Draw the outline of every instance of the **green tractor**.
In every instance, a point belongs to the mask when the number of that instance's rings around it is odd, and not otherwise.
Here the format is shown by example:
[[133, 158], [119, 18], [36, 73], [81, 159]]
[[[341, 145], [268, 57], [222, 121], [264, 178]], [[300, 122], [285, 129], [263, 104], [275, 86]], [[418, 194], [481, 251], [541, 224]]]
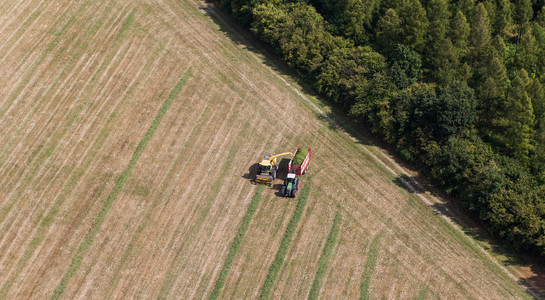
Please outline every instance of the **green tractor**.
[[296, 177], [296, 174], [290, 172], [284, 180], [284, 183], [282, 187], [281, 193], [283, 197], [295, 197], [298, 190], [299, 189], [300, 179]]

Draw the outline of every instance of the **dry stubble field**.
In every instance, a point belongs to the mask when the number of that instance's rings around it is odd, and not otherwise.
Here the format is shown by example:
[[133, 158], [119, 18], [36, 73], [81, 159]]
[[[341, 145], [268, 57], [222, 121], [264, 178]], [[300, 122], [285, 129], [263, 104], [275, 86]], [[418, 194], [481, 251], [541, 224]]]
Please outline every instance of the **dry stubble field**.
[[[202, 298], [213, 297], [244, 299], [268, 296], [274, 298], [297, 299], [317, 296], [324, 299], [370, 298], [525, 298], [529, 295], [491, 258], [446, 219], [436, 214], [419, 195], [399, 186], [393, 167], [377, 158], [380, 151], [350, 136], [324, 119], [314, 103], [273, 69], [266, 58], [247, 49], [227, 22], [201, 2], [189, 0], [142, 0], [134, 1], [64, 0], [60, 1], [8, 0], [0, 2], [0, 237], [0, 299], [29, 298]], [[295, 200], [278, 197], [275, 189], [253, 185], [248, 178], [249, 168], [268, 152], [293, 151], [298, 144], [313, 146], [312, 168], [303, 180], [304, 190]]]

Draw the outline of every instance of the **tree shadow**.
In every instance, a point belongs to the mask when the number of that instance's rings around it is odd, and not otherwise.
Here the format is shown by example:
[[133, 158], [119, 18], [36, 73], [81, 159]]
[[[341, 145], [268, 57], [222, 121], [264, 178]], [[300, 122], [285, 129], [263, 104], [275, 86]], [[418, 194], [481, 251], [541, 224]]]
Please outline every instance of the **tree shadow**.
[[541, 265], [533, 264], [531, 266], [531, 271], [534, 275], [524, 279], [522, 282], [518, 282], [520, 283], [532, 286], [533, 288], [541, 299], [545, 298], [545, 266]]
[[409, 192], [409, 193], [420, 194], [425, 192], [425, 190], [419, 185], [410, 184], [415, 182], [414, 176], [409, 176], [405, 174], [400, 174], [395, 178], [391, 181], [399, 187]]

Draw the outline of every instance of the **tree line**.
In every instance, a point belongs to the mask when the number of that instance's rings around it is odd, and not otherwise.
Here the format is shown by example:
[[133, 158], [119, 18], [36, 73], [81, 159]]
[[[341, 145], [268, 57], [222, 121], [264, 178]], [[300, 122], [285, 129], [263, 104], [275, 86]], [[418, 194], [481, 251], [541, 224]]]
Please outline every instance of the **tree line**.
[[439, 185], [486, 225], [487, 229], [515, 250], [545, 256], [545, 0], [325, 0], [218, 0], [223, 8], [265, 42], [269, 44], [280, 57], [333, 103], [346, 109], [353, 118], [364, 123], [396, 149], [403, 158], [420, 166]]

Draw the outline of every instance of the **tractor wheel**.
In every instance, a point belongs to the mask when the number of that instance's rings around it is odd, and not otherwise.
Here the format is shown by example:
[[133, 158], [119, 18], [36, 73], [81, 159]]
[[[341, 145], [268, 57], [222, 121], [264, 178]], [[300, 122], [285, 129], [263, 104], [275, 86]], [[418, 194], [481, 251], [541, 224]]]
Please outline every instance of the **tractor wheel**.
[[293, 199], [296, 195], [296, 191], [294, 190], [292, 190], [290, 194], [292, 195], [290, 195]]
[[283, 186], [281, 190], [281, 194], [283, 198], [285, 195], [285, 186]]
[[275, 180], [276, 178], [276, 170], [274, 170], [270, 173], [273, 173], [271, 174], [272, 176], [272, 180]]

